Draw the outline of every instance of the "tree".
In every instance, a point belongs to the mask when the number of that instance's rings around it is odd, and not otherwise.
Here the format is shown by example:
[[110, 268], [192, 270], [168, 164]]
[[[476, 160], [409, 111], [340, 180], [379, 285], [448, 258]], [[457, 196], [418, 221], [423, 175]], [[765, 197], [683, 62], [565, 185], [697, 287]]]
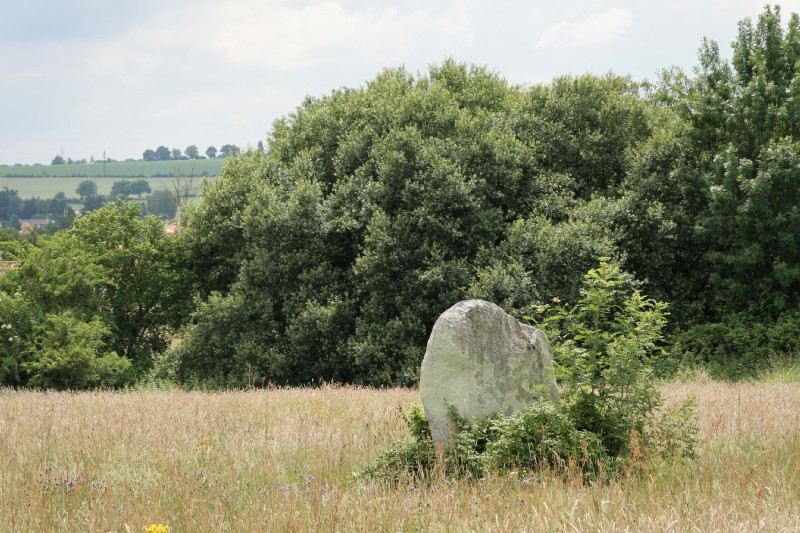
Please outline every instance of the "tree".
[[554, 358], [561, 375], [561, 384], [565, 389], [562, 400], [580, 430], [588, 430], [600, 436], [605, 450], [613, 457], [630, 453], [632, 427], [641, 437], [646, 438], [657, 407], [662, 403], [652, 378], [652, 361], [662, 350], [662, 331], [666, 323], [666, 305], [645, 297], [634, 286], [632, 277], [606, 258], [601, 258], [599, 267], [591, 269], [584, 277], [580, 298], [574, 305], [566, 307], [556, 306], [543, 325], [554, 345]]
[[44, 203], [39, 197], [26, 199], [22, 202], [22, 206], [19, 213], [20, 218], [25, 219], [29, 219], [36, 218], [36, 214], [40, 213], [42, 217], [46, 216], [46, 207], [42, 205]]
[[184, 152], [185, 156], [192, 160], [197, 159], [199, 155], [199, 151], [196, 145], [191, 145], [185, 148]]
[[195, 191], [194, 178], [179, 174], [172, 179], [167, 189], [166, 189], [176, 210], [181, 212], [191, 197], [195, 195]]
[[68, 208], [68, 204], [65, 193], [60, 191], [47, 201], [47, 213], [51, 216], [56, 217], [60, 216], [64, 214]]
[[149, 184], [146, 180], [142, 179], [138, 179], [133, 181], [128, 184], [126, 189], [127, 195], [135, 195], [141, 199], [142, 194], [148, 193], [152, 192]]
[[76, 192], [80, 197], [82, 201], [97, 195], [97, 185], [95, 181], [91, 180], [84, 180], [77, 186]]
[[[0, 337], [0, 383], [6, 386], [17, 386], [24, 384], [25, 378], [20, 371], [20, 364], [27, 359], [30, 349], [26, 340], [32, 336], [32, 330], [38, 318], [38, 310], [27, 301], [21, 293], [10, 293], [0, 292], [0, 320], [4, 335]], [[3, 260], [11, 258], [19, 260], [25, 257], [25, 250], [22, 246], [14, 246], [14, 251], [3, 250]], [[7, 247], [8, 241], [2, 244]], [[20, 241], [11, 241], [16, 243]]]
[[[20, 344], [29, 348], [20, 352], [20, 380], [22, 385], [73, 387], [129, 384], [152, 365], [152, 355], [166, 347], [168, 331], [177, 325], [188, 304], [189, 292], [181, 281], [178, 258], [182, 249], [164, 233], [162, 221], [155, 217], [141, 217], [141, 205], [117, 201], [78, 219], [73, 227], [42, 240], [21, 259], [19, 266], [0, 278], [0, 291], [19, 295], [29, 307], [32, 322]], [[4, 304], [0, 299], [0, 313]]]
[[152, 161], [156, 160], [156, 155], [155, 151], [151, 149], [148, 149], [144, 151], [143, 156], [143, 160], [146, 161]]
[[155, 159], [163, 161], [169, 160], [171, 156], [170, 150], [166, 147], [162, 145], [158, 147], [155, 151]]
[[240, 149], [236, 145], [226, 144], [220, 148], [220, 153], [225, 157], [226, 157], [240, 153]]
[[180, 149], [176, 148], [175, 148], [171, 150], [171, 159], [178, 160], [183, 158], [182, 154]]
[[792, 244], [800, 239], [796, 204], [800, 199], [800, 182], [793, 178], [799, 159], [800, 125], [792, 118], [800, 109], [797, 103], [800, 92], [800, 71], [797, 61], [800, 50], [800, 16], [793, 14], [784, 32], [779, 7], [767, 6], [755, 23], [749, 18], [741, 21], [730, 62], [723, 59], [716, 43], [705, 40], [699, 54], [700, 65], [697, 78], [679, 88], [676, 111], [685, 121], [683, 134], [687, 141], [682, 166], [692, 168], [696, 185], [705, 199], [705, 205], [699, 207], [692, 222], [700, 242], [703, 268], [694, 270], [698, 285], [709, 288], [698, 300], [706, 319], [715, 320], [737, 312], [747, 312], [771, 320], [800, 304], [800, 257]]
[[209, 146], [206, 150], [205, 152], [208, 158], [212, 159], [216, 158], [217, 153], [217, 149], [213, 146]]
[[131, 181], [127, 180], [120, 180], [113, 183], [110, 195], [114, 198], [119, 197], [126, 197], [131, 194], [129, 190], [130, 189]]
[[97, 195], [92, 197], [88, 197], [84, 202], [83, 208], [82, 212], [87, 213], [99, 209], [108, 202], [107, 198], [103, 195]]
[[0, 221], [8, 221], [13, 216], [19, 216], [22, 206], [22, 202], [18, 195], [18, 191], [4, 186], [0, 193]]
[[48, 389], [71, 390], [93, 387], [111, 387], [125, 384], [127, 374], [131, 366], [130, 360], [106, 349], [109, 329], [98, 316], [87, 322], [75, 318], [69, 311], [57, 314], [48, 314], [42, 322], [36, 325], [36, 333], [31, 356], [20, 364], [21, 370], [28, 375], [26, 386]]
[[651, 135], [653, 114], [635, 82], [616, 76], [565, 78], [550, 86], [515, 87], [488, 70], [447, 61], [417, 79], [401, 69], [387, 70], [361, 89], [336, 91], [324, 97], [308, 99], [290, 117], [276, 122], [266, 155], [254, 149], [228, 161], [219, 179], [205, 188], [201, 202], [189, 210], [182, 238], [188, 241], [192, 269], [204, 299], [180, 348], [182, 376], [224, 386], [245, 382], [248, 374], [274, 382], [300, 384], [322, 379], [380, 385], [415, 382], [429, 330], [440, 313], [462, 298], [492, 293], [513, 301], [517, 315], [554, 291], [577, 291], [581, 273], [594, 263], [597, 254], [621, 256], [614, 233], [618, 189], [624, 181], [631, 152]]
[[51, 161], [51, 165], [65, 164], [65, 162], [64, 158], [60, 155], [56, 155]]
[[177, 211], [177, 207], [170, 192], [167, 189], [155, 191], [147, 197], [147, 212], [165, 219], [169, 220], [174, 219]]

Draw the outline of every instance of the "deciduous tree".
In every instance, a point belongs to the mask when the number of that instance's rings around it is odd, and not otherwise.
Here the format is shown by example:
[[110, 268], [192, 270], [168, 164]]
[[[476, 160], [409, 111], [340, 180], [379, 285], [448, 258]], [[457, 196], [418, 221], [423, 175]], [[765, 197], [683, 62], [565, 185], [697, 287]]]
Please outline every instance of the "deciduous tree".
[[155, 159], [163, 161], [169, 160], [171, 157], [171, 151], [166, 147], [162, 145], [158, 147], [155, 151]]
[[[181, 249], [164, 233], [162, 221], [155, 217], [142, 218], [140, 204], [118, 201], [78, 219], [73, 227], [42, 240], [21, 259], [19, 266], [0, 278], [0, 291], [18, 295], [34, 315], [19, 346], [27, 345], [30, 349], [21, 351], [19, 379], [21, 383], [39, 386], [76, 387], [119, 384], [133, 381], [152, 364], [152, 354], [165, 349], [168, 329], [177, 325], [189, 295], [182, 283], [175, 258]], [[0, 313], [5, 308], [0, 300]]]
[[91, 180], [84, 180], [77, 186], [76, 192], [80, 197], [82, 201], [97, 195], [97, 185], [95, 181]]
[[617, 206], [614, 192], [624, 181], [629, 153], [652, 134], [651, 115], [634, 82], [614, 76], [560, 79], [556, 84], [528, 89], [513, 86], [488, 70], [448, 61], [418, 79], [400, 69], [385, 71], [362, 89], [340, 91], [304, 102], [290, 117], [276, 122], [266, 155], [254, 149], [228, 162], [217, 181], [206, 188], [202, 202], [190, 210], [183, 238], [188, 241], [201, 295], [205, 298], [180, 349], [183, 376], [228, 386], [246, 382], [248, 376], [285, 383], [307, 383], [321, 379], [375, 384], [414, 383], [429, 330], [439, 313], [466, 296], [489, 296], [488, 290], [509, 295], [518, 311], [556, 290], [577, 291], [581, 274], [596, 261], [596, 254], [618, 255], [612, 225]]

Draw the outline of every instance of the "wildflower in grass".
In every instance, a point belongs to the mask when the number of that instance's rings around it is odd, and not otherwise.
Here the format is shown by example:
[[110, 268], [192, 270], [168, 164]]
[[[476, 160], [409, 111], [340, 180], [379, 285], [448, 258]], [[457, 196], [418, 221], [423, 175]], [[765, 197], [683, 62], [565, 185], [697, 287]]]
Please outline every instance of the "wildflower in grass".
[[164, 524], [151, 524], [145, 527], [145, 533], [169, 533], [169, 526]]

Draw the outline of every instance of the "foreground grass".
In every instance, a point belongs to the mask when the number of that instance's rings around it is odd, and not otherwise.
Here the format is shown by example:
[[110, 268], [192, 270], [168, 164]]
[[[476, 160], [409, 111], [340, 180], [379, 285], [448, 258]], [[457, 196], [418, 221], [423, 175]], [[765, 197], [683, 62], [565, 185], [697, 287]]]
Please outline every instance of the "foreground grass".
[[401, 413], [418, 400], [417, 391], [334, 387], [219, 393], [153, 392], [41, 393], [0, 390], [0, 531], [143, 531], [148, 524], [168, 523], [173, 531], [617, 531], [800, 531], [800, 385], [691, 383], [667, 385], [661, 390], [670, 403], [691, 394], [697, 397], [701, 440], [700, 457], [697, 463], [653, 469], [644, 475], [593, 486], [544, 476], [534, 479], [514, 475], [474, 482], [435, 480], [418, 487], [408, 482], [393, 486], [371, 481], [353, 481], [349, 475], [407, 433]]

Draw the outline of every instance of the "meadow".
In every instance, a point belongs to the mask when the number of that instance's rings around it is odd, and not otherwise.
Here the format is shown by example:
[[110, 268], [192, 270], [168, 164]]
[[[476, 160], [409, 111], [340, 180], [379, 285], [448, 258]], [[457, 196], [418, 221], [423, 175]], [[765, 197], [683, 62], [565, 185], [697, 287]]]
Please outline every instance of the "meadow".
[[0, 531], [144, 531], [149, 524], [168, 524], [173, 531], [800, 531], [800, 385], [789, 383], [725, 383], [695, 381], [664, 385], [661, 390], [669, 404], [690, 395], [697, 399], [701, 445], [697, 461], [675, 466], [654, 465], [641, 474], [595, 485], [544, 475], [529, 477], [514, 474], [473, 481], [434, 478], [418, 485], [407, 479], [396, 484], [352, 478], [351, 473], [376, 457], [393, 441], [408, 434], [401, 414], [420, 399], [416, 390], [327, 386], [214, 393], [158, 391], [63, 393], [0, 390]]
[[184, 160], [150, 161], [136, 161], [105, 163], [65, 164], [57, 165], [0, 165], [0, 178], [15, 177], [32, 177], [36, 178], [59, 177], [101, 178], [105, 177], [128, 178], [145, 178], [174, 175], [197, 176], [216, 176], [224, 163], [224, 158], [218, 159]]
[[[114, 182], [126, 179], [130, 181], [137, 179], [145, 179], [149, 184], [153, 192], [170, 188], [173, 177], [153, 177], [139, 178], [103, 177], [94, 178], [80, 177], [21, 178], [5, 177], [0, 177], [0, 189], [6, 187], [12, 190], [17, 190], [20, 198], [24, 199], [38, 197], [44, 199], [53, 198], [58, 192], [63, 192], [67, 198], [77, 197], [76, 189], [81, 182], [90, 179], [97, 184], [98, 194], [105, 195], [110, 194]], [[201, 182], [204, 178], [194, 177], [195, 194], [199, 194]]]

